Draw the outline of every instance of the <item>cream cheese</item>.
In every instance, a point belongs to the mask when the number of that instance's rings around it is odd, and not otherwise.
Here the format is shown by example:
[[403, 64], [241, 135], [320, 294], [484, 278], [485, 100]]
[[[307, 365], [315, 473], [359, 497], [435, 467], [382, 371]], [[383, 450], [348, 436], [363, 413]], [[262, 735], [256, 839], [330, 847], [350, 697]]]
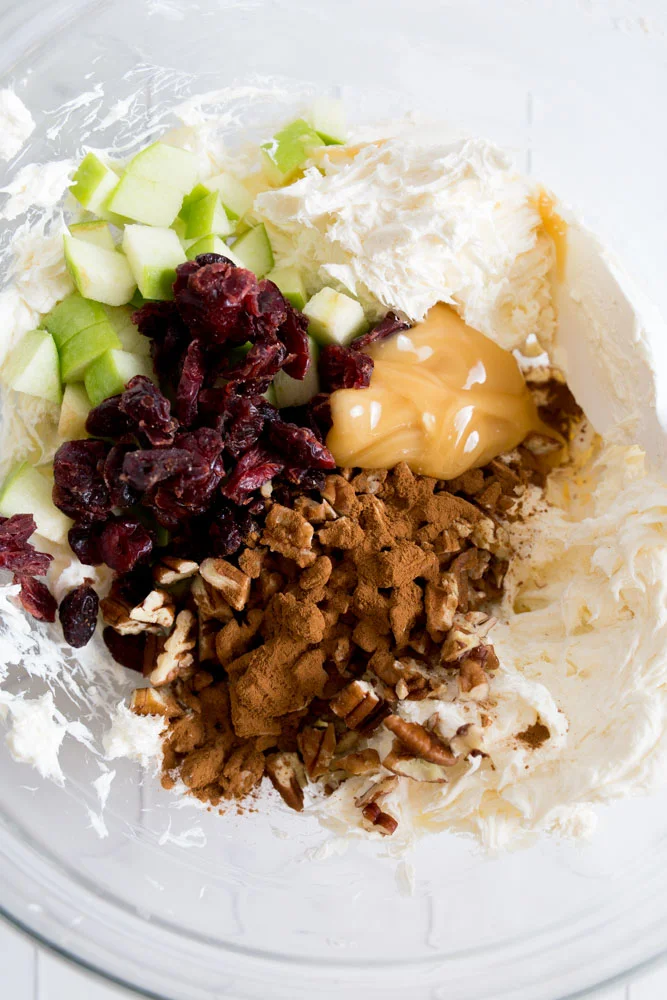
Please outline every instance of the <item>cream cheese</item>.
[[8, 161], [18, 154], [35, 128], [35, 122], [29, 110], [12, 89], [0, 89], [0, 159]]

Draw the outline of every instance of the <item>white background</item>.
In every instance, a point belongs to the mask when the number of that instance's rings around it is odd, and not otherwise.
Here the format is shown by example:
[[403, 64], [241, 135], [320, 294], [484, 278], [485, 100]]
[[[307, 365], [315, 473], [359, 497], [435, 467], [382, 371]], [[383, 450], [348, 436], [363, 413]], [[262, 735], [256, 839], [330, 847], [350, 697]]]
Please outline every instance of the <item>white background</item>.
[[[108, 985], [37, 946], [17, 931], [0, 921], [0, 997], [4, 1000], [123, 1000], [138, 995]], [[626, 986], [620, 986], [590, 995], [595, 1000], [664, 1000], [667, 996], [667, 964], [641, 977], [634, 979]]]

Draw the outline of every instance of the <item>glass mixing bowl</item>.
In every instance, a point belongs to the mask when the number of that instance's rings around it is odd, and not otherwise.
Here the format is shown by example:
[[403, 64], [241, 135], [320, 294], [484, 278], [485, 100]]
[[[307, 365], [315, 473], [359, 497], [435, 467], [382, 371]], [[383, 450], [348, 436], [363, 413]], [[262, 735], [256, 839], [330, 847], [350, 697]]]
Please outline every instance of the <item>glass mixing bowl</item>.
[[[387, 844], [354, 842], [345, 853], [325, 850], [326, 835], [316, 823], [279, 809], [270, 821], [262, 815], [220, 817], [182, 807], [128, 761], [111, 763], [116, 772], [101, 831], [98, 800], [89, 783], [100, 775], [99, 756], [74, 741], [66, 741], [61, 761], [68, 781], [60, 788], [0, 751], [0, 905], [9, 919], [52, 948], [113, 980], [168, 1000], [340, 997], [519, 998], [542, 1000], [574, 995], [640, 968], [664, 952], [667, 914], [667, 794], [606, 808], [593, 842], [583, 845], [545, 841], [527, 850], [488, 859], [465, 841], [442, 834], [420, 842], [407, 862], [386, 856]], [[0, 76], [32, 109], [38, 125], [27, 147], [6, 173], [9, 178], [25, 163], [79, 154], [84, 143], [130, 149], [164, 126], [166, 106], [191, 95], [235, 85], [263, 87], [270, 76], [291, 93], [291, 80], [309, 81], [311, 92], [343, 96], [357, 121], [394, 118], [410, 109], [487, 136], [514, 150], [518, 162], [560, 193], [619, 252], [658, 302], [664, 297], [665, 130], [656, 128], [667, 89], [665, 18], [656, 0], [653, 20], [639, 17], [635, 2], [483, 0], [321, 0], [316, 4], [287, 0], [27, 0], [0, 13]], [[20, 670], [12, 686], [38, 694], [44, 689]], [[57, 702], [68, 718], [76, 717], [76, 706], [59, 692]], [[138, 91], [131, 124], [119, 103]], [[86, 720], [98, 736], [105, 723], [96, 717]], [[11, 243], [12, 227], [4, 227], [2, 247]]]

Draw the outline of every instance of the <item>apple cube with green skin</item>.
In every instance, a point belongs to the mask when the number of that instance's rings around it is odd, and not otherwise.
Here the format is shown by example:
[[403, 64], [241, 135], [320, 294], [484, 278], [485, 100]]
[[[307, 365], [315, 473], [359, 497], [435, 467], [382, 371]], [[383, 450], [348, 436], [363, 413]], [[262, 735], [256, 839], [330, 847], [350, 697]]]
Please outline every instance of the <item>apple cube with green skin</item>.
[[151, 343], [149, 338], [141, 334], [131, 319], [135, 309], [126, 307], [107, 307], [105, 309], [108, 320], [115, 331], [121, 343], [123, 350], [146, 357], [150, 356], [151, 350]]
[[346, 140], [346, 124], [343, 103], [339, 100], [328, 98], [318, 98], [313, 104], [307, 116], [309, 123], [326, 145], [344, 144]]
[[302, 310], [307, 300], [305, 286], [300, 272], [295, 267], [280, 267], [274, 269], [266, 275], [267, 279], [273, 281], [287, 300], [298, 310]]
[[254, 272], [259, 279], [263, 277], [274, 268], [274, 260], [271, 245], [263, 223], [254, 227], [236, 240], [233, 246], [234, 255], [241, 261], [242, 266]]
[[176, 234], [172, 229], [151, 227], [136, 225], [128, 225], [125, 229], [123, 240], [123, 247], [141, 293], [146, 299], [161, 300], [173, 299], [173, 286], [176, 268], [187, 259], [185, 252]]
[[16, 391], [45, 399], [56, 404], [61, 404], [62, 394], [58, 350], [51, 334], [43, 330], [35, 330], [25, 334], [21, 340], [12, 351], [4, 366], [3, 377], [7, 385]]
[[112, 349], [121, 349], [121, 342], [108, 320], [103, 323], [83, 331], [67, 341], [60, 350], [60, 365], [62, 381], [66, 383], [81, 381], [88, 366], [98, 357], [106, 351]]
[[93, 244], [112, 251], [116, 249], [112, 234], [108, 223], [102, 220], [93, 220], [91, 221], [78, 223], [70, 225], [70, 232], [73, 237]]
[[280, 184], [287, 182], [310, 157], [314, 149], [323, 146], [324, 142], [313, 128], [303, 119], [297, 119], [275, 134], [270, 142], [262, 144], [261, 149], [267, 175], [273, 183]]
[[220, 200], [218, 192], [211, 192], [188, 206], [185, 217], [186, 225], [186, 239], [196, 239], [209, 235], [215, 235], [224, 236], [232, 233], [233, 227]]
[[221, 254], [238, 266], [244, 267], [245, 266], [230, 247], [221, 239], [217, 236], [209, 235], [191, 243], [186, 250], [187, 260], [194, 260], [199, 255], [212, 253]]
[[66, 540], [68, 531], [73, 522], [54, 506], [52, 499], [53, 476], [44, 474], [27, 463], [21, 463], [9, 476], [0, 491], [0, 516], [9, 517], [21, 513], [31, 513], [35, 520], [37, 532], [43, 537], [55, 543], [61, 543]]
[[312, 337], [308, 337], [309, 344], [310, 366], [303, 380], [294, 379], [282, 370], [277, 373], [272, 384], [274, 389], [277, 408], [303, 405], [310, 401], [320, 390], [320, 384], [318, 371], [319, 347]]
[[184, 196], [180, 212], [178, 218], [183, 220], [187, 219], [191, 207], [200, 200], [211, 193], [211, 188], [202, 183], [198, 183], [189, 194]]
[[303, 310], [309, 321], [309, 333], [320, 345], [335, 344], [344, 346], [348, 344], [367, 329], [367, 325], [363, 309], [358, 301], [329, 287], [325, 287], [308, 301]]
[[178, 189], [183, 194], [191, 190], [197, 182], [199, 173], [198, 161], [195, 155], [178, 147], [169, 145], [158, 141], [140, 151], [130, 160], [125, 169], [127, 175]]
[[76, 291], [54, 307], [54, 309], [44, 318], [43, 325], [53, 337], [58, 350], [72, 337], [90, 327], [103, 323], [107, 320], [107, 314], [104, 306], [99, 303], [84, 298]]
[[79, 203], [91, 212], [98, 213], [102, 210], [119, 181], [118, 175], [97, 156], [93, 153], [88, 153], [84, 158], [73, 176], [73, 183], [70, 190]]
[[86, 425], [86, 420], [91, 408], [91, 404], [84, 386], [79, 383], [73, 383], [65, 386], [61, 408], [58, 429], [59, 437], [63, 440], [77, 440], [87, 436]]
[[87, 394], [93, 407], [98, 405], [105, 399], [123, 392], [127, 383], [134, 377], [138, 375], [144, 375], [154, 380], [155, 376], [152, 363], [147, 357], [120, 350], [111, 349], [99, 356], [86, 370], [84, 381]]
[[243, 183], [232, 174], [227, 172], [206, 179], [205, 183], [207, 188], [217, 192], [229, 218], [234, 221], [242, 217], [251, 210], [253, 203], [253, 197]]
[[130, 301], [136, 289], [136, 284], [127, 260], [123, 254], [115, 250], [111, 251], [78, 239], [66, 234], [64, 238], [65, 260], [79, 292], [83, 297], [106, 304], [116, 306], [125, 304]]
[[121, 178], [107, 205], [110, 212], [149, 226], [168, 227], [174, 222], [182, 205], [183, 191], [167, 184], [146, 179], [126, 172]]

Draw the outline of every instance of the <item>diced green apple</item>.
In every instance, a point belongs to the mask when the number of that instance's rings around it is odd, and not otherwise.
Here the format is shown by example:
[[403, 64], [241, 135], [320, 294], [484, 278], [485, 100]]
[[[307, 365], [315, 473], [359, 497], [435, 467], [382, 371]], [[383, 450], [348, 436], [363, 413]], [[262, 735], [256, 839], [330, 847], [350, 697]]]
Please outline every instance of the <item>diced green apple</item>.
[[73, 183], [70, 189], [73, 195], [83, 207], [94, 213], [99, 213], [103, 208], [111, 193], [117, 185], [119, 180], [118, 175], [97, 156], [93, 153], [88, 153], [84, 158], [73, 176]]
[[86, 427], [86, 420], [91, 408], [91, 404], [84, 386], [79, 383], [65, 385], [58, 427], [58, 434], [62, 440], [77, 440], [87, 436]]
[[314, 149], [324, 145], [324, 141], [310, 125], [303, 119], [297, 119], [275, 134], [270, 142], [262, 144], [261, 148], [266, 172], [269, 178], [273, 183], [282, 184], [290, 180], [300, 166], [309, 159]]
[[218, 191], [222, 203], [230, 219], [236, 220], [242, 217], [253, 207], [253, 197], [243, 183], [230, 173], [226, 172], [206, 179], [205, 184], [210, 190]]
[[214, 253], [223, 255], [238, 266], [244, 267], [245, 266], [230, 247], [218, 236], [210, 235], [193, 242], [188, 246], [186, 253], [188, 260], [192, 260], [202, 254]]
[[169, 227], [177, 216], [182, 203], [183, 192], [178, 188], [126, 173], [122, 177], [108, 204], [109, 211], [126, 218], [147, 225], [159, 227]]
[[150, 356], [150, 342], [149, 338], [141, 334], [132, 320], [134, 309], [127, 307], [105, 307], [105, 312], [121, 343], [123, 350], [146, 357]]
[[120, 350], [111, 349], [99, 356], [86, 370], [84, 381], [85, 387], [92, 406], [96, 406], [110, 396], [122, 393], [128, 381], [137, 375], [144, 375], [154, 380], [154, 371], [151, 361], [147, 357]]
[[186, 228], [187, 230], [186, 222], [179, 215], [173, 222], [170, 227], [176, 234], [181, 242], [185, 244], [186, 238]]
[[83, 331], [65, 343], [60, 352], [60, 364], [62, 381], [66, 383], [81, 381], [88, 366], [98, 357], [109, 349], [121, 349], [121, 342], [108, 320], [101, 324]]
[[303, 380], [294, 379], [283, 370], [279, 371], [274, 378], [273, 385], [277, 408], [303, 405], [311, 400], [320, 390], [320, 385], [318, 371], [319, 347], [312, 337], [308, 337], [309, 343], [310, 364], [308, 372]]
[[106, 308], [99, 303], [83, 298], [79, 293], [75, 292], [59, 303], [54, 308], [44, 319], [43, 324], [53, 337], [58, 350], [72, 337], [86, 329], [104, 322], [107, 318]]
[[123, 305], [131, 299], [137, 286], [125, 256], [117, 251], [110, 251], [78, 239], [66, 234], [64, 238], [65, 258], [69, 270], [81, 295], [89, 299], [109, 305]]
[[167, 185], [180, 191], [182, 195], [193, 188], [198, 179], [199, 170], [196, 156], [186, 150], [160, 142], [155, 142], [134, 156], [126, 166], [126, 174], [162, 185]]
[[73, 522], [56, 508], [52, 501], [53, 475], [46, 475], [27, 463], [22, 463], [9, 475], [0, 492], [0, 514], [6, 518], [21, 513], [30, 513], [34, 516], [37, 532], [45, 538], [56, 543], [63, 543]]
[[73, 237], [93, 244], [112, 251], [116, 249], [112, 234], [108, 223], [102, 220], [93, 220], [91, 221], [78, 223], [70, 225], [70, 232]]
[[234, 255], [241, 261], [242, 266], [254, 272], [258, 278], [264, 277], [274, 266], [274, 260], [271, 245], [263, 223], [254, 227], [236, 240], [233, 246]]
[[198, 183], [189, 194], [184, 196], [180, 212], [179, 213], [179, 218], [184, 220], [187, 219], [191, 206], [206, 196], [210, 194], [212, 189], [202, 183]]
[[346, 123], [343, 102], [330, 98], [318, 98], [313, 104], [307, 116], [309, 123], [326, 145], [344, 144], [346, 140]]
[[25, 334], [13, 350], [4, 365], [3, 378], [7, 385], [16, 391], [42, 398], [57, 404], [61, 403], [62, 397], [58, 351], [51, 333], [44, 330], [35, 330]]
[[161, 228], [136, 225], [129, 225], [124, 229], [123, 248], [126, 254], [141, 293], [146, 299], [165, 300], [173, 298], [173, 286], [176, 268], [187, 259], [185, 252], [174, 230], [167, 228]]
[[301, 273], [295, 267], [280, 267], [274, 269], [265, 276], [275, 283], [286, 299], [298, 310], [302, 310], [307, 300], [306, 291]]
[[364, 312], [362, 307], [358, 301], [329, 287], [325, 287], [308, 301], [302, 312], [309, 318], [309, 333], [322, 346], [329, 344], [347, 345], [367, 328]]
[[224, 236], [232, 233], [233, 227], [220, 200], [219, 192], [211, 192], [188, 206], [185, 217], [186, 225], [186, 239], [196, 239], [209, 235], [215, 235]]

